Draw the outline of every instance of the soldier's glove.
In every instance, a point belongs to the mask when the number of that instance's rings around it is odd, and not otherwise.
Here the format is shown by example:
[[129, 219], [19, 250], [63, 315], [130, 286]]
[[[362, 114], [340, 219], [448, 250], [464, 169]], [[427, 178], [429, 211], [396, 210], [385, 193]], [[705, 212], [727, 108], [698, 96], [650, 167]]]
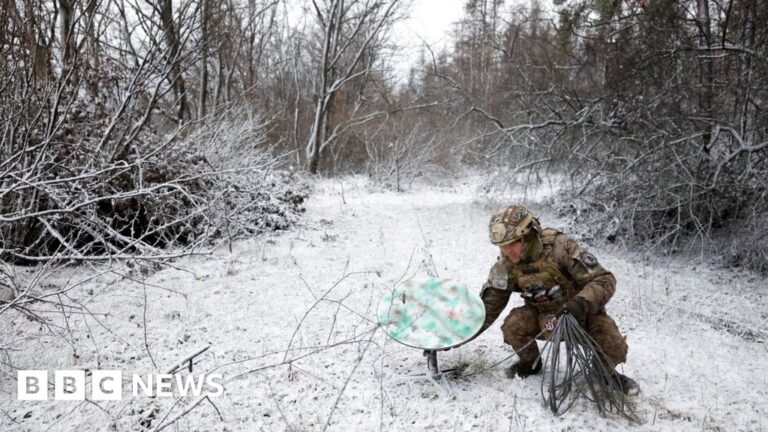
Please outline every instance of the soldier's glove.
[[589, 310], [589, 306], [588, 302], [584, 299], [580, 297], [574, 297], [559, 311], [558, 316], [559, 316], [567, 312], [576, 319], [580, 326], [585, 327], [587, 314]]

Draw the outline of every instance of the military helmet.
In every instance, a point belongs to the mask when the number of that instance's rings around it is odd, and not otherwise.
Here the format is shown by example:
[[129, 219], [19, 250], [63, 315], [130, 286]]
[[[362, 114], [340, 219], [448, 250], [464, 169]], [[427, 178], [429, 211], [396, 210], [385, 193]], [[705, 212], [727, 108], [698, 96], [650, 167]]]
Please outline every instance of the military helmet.
[[533, 230], [537, 233], [541, 233], [541, 227], [538, 221], [530, 210], [520, 205], [511, 205], [500, 212], [492, 216], [489, 225], [490, 240], [494, 245], [501, 246], [512, 243], [526, 236]]

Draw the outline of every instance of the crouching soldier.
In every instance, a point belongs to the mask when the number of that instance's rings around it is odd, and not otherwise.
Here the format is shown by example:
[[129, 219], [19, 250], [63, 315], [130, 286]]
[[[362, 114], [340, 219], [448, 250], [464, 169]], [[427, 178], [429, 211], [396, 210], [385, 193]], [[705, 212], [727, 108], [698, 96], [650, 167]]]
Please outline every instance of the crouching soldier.
[[[610, 366], [625, 362], [628, 348], [613, 319], [606, 314], [605, 306], [615, 292], [616, 278], [601, 265], [596, 258], [568, 236], [554, 229], [542, 229], [539, 222], [529, 210], [519, 205], [512, 205], [492, 217], [489, 226], [491, 242], [500, 248], [501, 255], [493, 266], [480, 294], [486, 309], [486, 317], [481, 332], [490, 326], [506, 306], [513, 291], [521, 294], [525, 305], [512, 309], [501, 327], [504, 339], [518, 354], [520, 360], [509, 368], [506, 375], [524, 377], [541, 372], [539, 350], [536, 342], [530, 343], [555, 317], [567, 310], [599, 345]], [[630, 378], [614, 371], [614, 376], [626, 394], [639, 394], [639, 385]]]

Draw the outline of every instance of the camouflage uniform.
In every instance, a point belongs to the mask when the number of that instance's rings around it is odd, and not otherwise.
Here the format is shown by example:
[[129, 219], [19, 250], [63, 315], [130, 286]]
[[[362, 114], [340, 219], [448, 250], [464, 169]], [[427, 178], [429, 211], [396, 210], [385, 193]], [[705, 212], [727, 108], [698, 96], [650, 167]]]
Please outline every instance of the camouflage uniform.
[[[605, 311], [605, 306], [615, 292], [616, 278], [575, 241], [566, 235], [554, 229], [541, 229], [537, 220], [533, 219], [530, 224], [533, 229], [526, 233], [510, 233], [506, 238], [519, 238], [524, 234], [528, 246], [520, 262], [514, 263], [502, 254], [494, 264], [481, 294], [486, 310], [486, 318], [481, 333], [492, 324], [506, 306], [512, 292], [521, 293], [526, 305], [512, 309], [501, 327], [505, 342], [518, 351], [521, 365], [533, 365], [539, 353], [536, 343], [521, 348], [539, 334], [547, 323], [574, 297], [580, 297], [586, 306], [584, 327], [614, 365], [625, 362], [627, 353], [626, 338], [621, 335], [614, 321]], [[491, 221], [491, 240], [496, 244], [505, 244], [504, 232], [500, 233], [502, 222], [513, 227], [521, 221], [514, 216], [532, 215], [528, 210], [518, 206], [511, 206], [506, 213], [507, 217], [503, 221], [496, 215]]]

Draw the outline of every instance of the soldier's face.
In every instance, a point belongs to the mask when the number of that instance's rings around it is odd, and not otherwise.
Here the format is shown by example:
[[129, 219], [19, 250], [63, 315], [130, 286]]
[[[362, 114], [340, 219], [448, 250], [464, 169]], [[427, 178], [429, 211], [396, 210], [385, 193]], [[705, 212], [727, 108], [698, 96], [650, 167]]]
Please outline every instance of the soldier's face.
[[523, 251], [525, 246], [524, 242], [521, 239], [512, 243], [500, 246], [501, 253], [508, 258], [514, 263], [519, 262]]

